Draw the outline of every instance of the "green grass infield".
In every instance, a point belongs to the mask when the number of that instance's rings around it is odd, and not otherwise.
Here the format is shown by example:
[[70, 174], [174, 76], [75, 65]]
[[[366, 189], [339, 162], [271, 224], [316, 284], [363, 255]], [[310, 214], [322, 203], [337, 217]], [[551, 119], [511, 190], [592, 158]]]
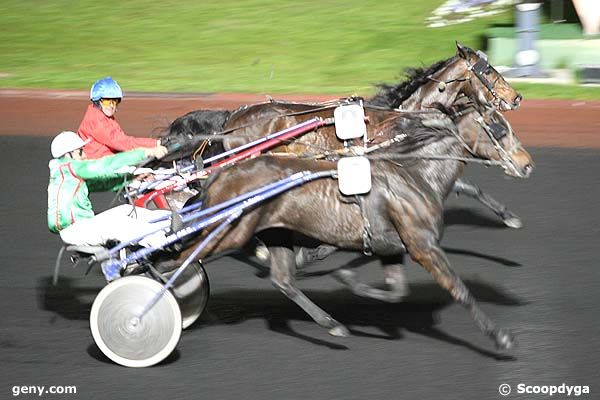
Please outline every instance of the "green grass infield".
[[[484, 32], [492, 26], [513, 24], [512, 10], [464, 23], [440, 28], [427, 28], [426, 20], [445, 0], [395, 1], [367, 0], [221, 0], [217, 2], [190, 0], [67, 1], [3, 0], [0, 19], [0, 88], [88, 89], [95, 80], [109, 75], [118, 80], [125, 91], [204, 93], [208, 92], [349, 94], [372, 95], [376, 83], [401, 81], [405, 67], [425, 66], [455, 54], [455, 40], [479, 50], [485, 46]], [[525, 98], [550, 97], [600, 99], [600, 89], [572, 87], [559, 89], [540, 85], [522, 85]]]

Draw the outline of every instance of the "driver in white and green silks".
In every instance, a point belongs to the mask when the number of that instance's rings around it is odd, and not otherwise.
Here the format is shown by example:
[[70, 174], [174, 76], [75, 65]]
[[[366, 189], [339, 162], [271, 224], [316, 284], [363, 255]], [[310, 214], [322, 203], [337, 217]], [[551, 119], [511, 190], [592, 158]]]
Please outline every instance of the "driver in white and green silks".
[[[135, 239], [168, 226], [170, 220], [166, 219], [159, 223], [149, 222], [171, 214], [165, 210], [151, 210], [124, 204], [98, 214], [94, 213], [89, 197], [89, 191], [99, 191], [116, 190], [123, 185], [125, 179], [134, 168], [132, 167], [148, 157], [161, 158], [167, 154], [167, 149], [160, 145], [149, 148], [140, 148], [97, 159], [87, 159], [83, 147], [87, 144], [75, 132], [65, 131], [56, 136], [51, 143], [51, 151], [53, 158], [49, 163], [50, 176], [48, 188], [48, 225], [50, 232], [59, 233], [65, 243], [75, 245], [104, 245], [109, 239], [124, 242]], [[139, 245], [156, 247], [164, 237], [164, 231], [159, 231], [140, 240]]]

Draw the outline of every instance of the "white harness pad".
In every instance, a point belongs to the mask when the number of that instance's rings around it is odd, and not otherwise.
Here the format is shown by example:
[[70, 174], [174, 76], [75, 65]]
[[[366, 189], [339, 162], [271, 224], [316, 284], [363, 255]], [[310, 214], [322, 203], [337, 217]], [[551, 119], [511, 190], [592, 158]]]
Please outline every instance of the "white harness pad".
[[364, 110], [360, 104], [350, 104], [348, 105], [344, 105], [337, 107], [334, 111], [334, 115], [336, 134], [341, 140], [347, 140], [366, 136], [366, 125], [364, 119]]
[[338, 162], [338, 183], [340, 192], [345, 195], [352, 195], [368, 193], [371, 188], [371, 180], [370, 161], [365, 157], [358, 156], [354, 157], [343, 157]]

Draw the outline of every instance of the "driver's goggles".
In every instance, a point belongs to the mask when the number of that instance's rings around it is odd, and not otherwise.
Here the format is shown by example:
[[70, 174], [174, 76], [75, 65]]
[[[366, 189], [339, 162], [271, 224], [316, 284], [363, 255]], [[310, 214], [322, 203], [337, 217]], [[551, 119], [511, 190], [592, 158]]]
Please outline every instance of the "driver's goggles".
[[115, 107], [120, 103], [121, 99], [115, 98], [102, 98], [104, 99], [100, 99], [100, 104], [106, 107], [112, 106]]

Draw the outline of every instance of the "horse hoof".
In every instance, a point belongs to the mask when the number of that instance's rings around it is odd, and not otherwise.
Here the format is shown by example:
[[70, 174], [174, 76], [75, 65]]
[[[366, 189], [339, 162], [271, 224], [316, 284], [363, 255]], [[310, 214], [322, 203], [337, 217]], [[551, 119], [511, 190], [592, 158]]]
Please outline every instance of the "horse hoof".
[[505, 329], [500, 329], [495, 332], [494, 337], [496, 343], [496, 347], [501, 350], [507, 350], [511, 349], [515, 347], [515, 338], [513, 334], [509, 330]]
[[341, 269], [336, 270], [333, 275], [343, 282], [352, 282], [353, 278], [354, 278], [355, 274], [354, 272], [343, 268], [339, 268]]
[[259, 244], [255, 249], [255, 254], [256, 258], [262, 262], [266, 262], [268, 261], [270, 257], [270, 253], [267, 247], [263, 244]]
[[341, 337], [349, 337], [350, 335], [348, 329], [344, 326], [340, 324], [330, 329], [329, 332], [332, 336]]
[[505, 225], [511, 228], [515, 229], [519, 229], [523, 227], [523, 224], [520, 218], [514, 216], [504, 219], [504, 221]]
[[393, 293], [393, 297], [391, 300], [394, 302], [398, 302], [409, 295], [410, 291], [404, 271], [401, 266], [390, 266], [384, 270], [385, 278], [385, 282]]

